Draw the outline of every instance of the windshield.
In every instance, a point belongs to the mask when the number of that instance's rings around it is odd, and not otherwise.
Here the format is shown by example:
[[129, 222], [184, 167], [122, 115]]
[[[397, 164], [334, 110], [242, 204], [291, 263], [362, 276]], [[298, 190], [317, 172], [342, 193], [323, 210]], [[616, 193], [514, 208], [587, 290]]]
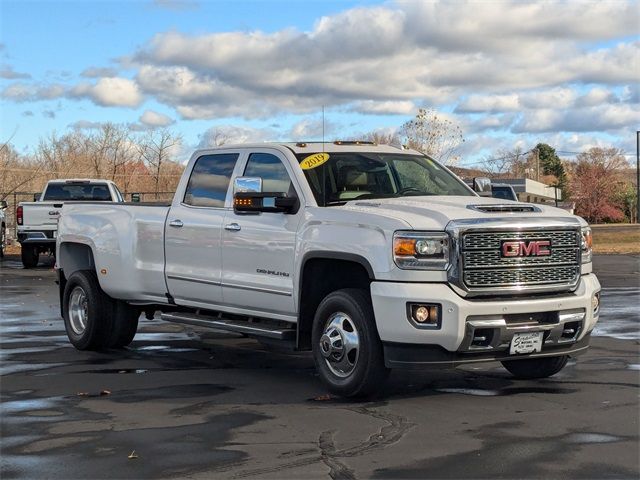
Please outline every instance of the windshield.
[[512, 190], [510, 186], [497, 186], [493, 185], [492, 188], [492, 197], [496, 198], [508, 200], [517, 200], [517, 198]]
[[328, 159], [323, 162], [304, 162], [311, 156], [308, 152], [297, 156], [319, 206], [338, 205], [355, 199], [396, 198], [401, 197], [434, 195], [447, 195], [474, 196], [473, 192], [458, 179], [436, 162], [425, 156], [402, 154], [391, 154], [364, 152], [348, 152], [319, 154]]
[[68, 183], [54, 183], [48, 185], [43, 200], [46, 201], [69, 201], [73, 200], [102, 201], [111, 201], [111, 196], [107, 184], [92, 184], [86, 183], [80, 184]]

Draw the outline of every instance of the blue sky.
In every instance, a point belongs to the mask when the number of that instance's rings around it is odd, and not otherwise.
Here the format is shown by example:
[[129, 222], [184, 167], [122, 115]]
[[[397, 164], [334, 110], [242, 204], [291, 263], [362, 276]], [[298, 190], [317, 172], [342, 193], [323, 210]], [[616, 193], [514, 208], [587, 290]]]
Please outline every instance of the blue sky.
[[374, 130], [392, 131], [413, 116], [420, 107], [437, 109], [462, 128], [465, 141], [459, 151], [461, 165], [474, 163], [501, 150], [519, 146], [526, 150], [542, 140], [564, 151], [580, 151], [594, 145], [617, 146], [632, 154], [639, 122], [639, 42], [640, 8], [638, 2], [468, 2], [230, 1], [152, 0], [148, 1], [41, 2], [3, 1], [1, 5], [0, 62], [1, 139], [9, 139], [21, 152], [33, 151], [40, 137], [109, 122], [131, 124], [135, 131], [166, 126], [183, 136], [184, 151], [210, 143], [213, 132], [222, 132], [232, 141], [317, 139], [320, 133], [320, 110], [325, 104], [327, 133], [330, 138], [347, 138]]

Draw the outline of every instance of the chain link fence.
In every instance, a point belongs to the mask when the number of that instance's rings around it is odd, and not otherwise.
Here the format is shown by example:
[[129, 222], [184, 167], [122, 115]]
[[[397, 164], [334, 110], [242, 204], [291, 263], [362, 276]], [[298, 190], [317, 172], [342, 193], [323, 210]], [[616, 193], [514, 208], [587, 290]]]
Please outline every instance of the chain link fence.
[[[16, 213], [18, 205], [22, 202], [31, 202], [36, 201], [40, 196], [41, 192], [18, 192], [4, 193], [0, 192], [0, 200], [6, 200], [8, 205], [5, 211], [5, 223], [7, 238], [9, 240], [15, 240], [17, 237], [17, 232]], [[123, 193], [126, 202], [160, 202], [164, 203], [172, 201], [174, 194], [173, 190], [170, 192], [137, 192]]]

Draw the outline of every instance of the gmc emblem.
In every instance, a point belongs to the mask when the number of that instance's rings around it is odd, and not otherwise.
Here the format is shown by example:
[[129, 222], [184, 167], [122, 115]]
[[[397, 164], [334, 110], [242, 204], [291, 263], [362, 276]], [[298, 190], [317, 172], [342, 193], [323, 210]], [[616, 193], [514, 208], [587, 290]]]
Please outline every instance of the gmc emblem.
[[535, 240], [527, 241], [521, 240], [519, 241], [503, 241], [501, 245], [501, 251], [502, 257], [518, 257], [541, 256], [548, 256], [552, 254], [550, 249], [551, 243], [549, 240]]

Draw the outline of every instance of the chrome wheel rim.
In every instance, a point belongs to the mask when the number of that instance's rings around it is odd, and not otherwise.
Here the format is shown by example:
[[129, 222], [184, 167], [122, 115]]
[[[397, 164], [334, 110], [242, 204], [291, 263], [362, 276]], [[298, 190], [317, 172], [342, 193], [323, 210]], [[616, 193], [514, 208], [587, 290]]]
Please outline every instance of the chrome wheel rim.
[[325, 327], [319, 343], [320, 351], [327, 366], [333, 374], [339, 377], [344, 378], [348, 377], [354, 370], [357, 364], [360, 349], [359, 342], [359, 335], [355, 324], [349, 316], [341, 312], [336, 312], [330, 316], [325, 325]]
[[88, 317], [88, 303], [86, 294], [83, 288], [77, 285], [72, 291], [70, 297], [68, 311], [70, 325], [74, 333], [78, 335], [82, 335], [86, 329]]

